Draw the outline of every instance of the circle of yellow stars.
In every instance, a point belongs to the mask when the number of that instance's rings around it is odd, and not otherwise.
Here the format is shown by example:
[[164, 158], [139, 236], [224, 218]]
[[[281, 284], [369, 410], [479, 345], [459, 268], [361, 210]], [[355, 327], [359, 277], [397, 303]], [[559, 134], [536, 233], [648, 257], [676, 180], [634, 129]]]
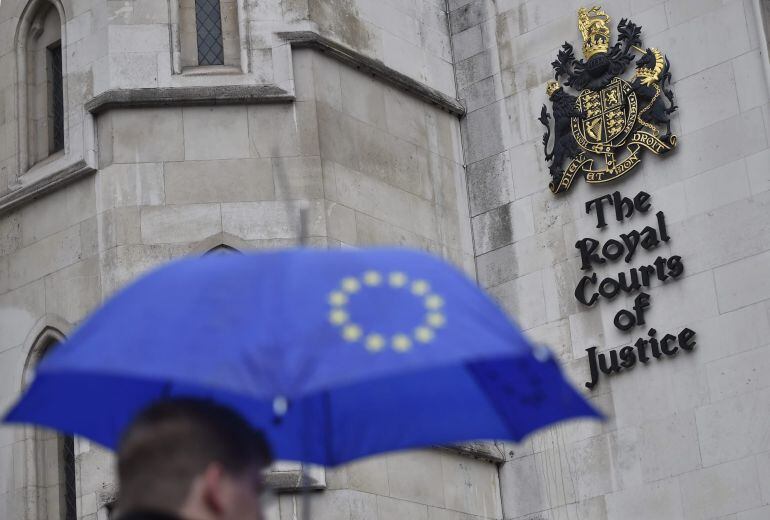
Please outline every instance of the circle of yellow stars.
[[[398, 271], [383, 273], [370, 269], [358, 277], [350, 276], [342, 279], [338, 288], [329, 293], [328, 298], [330, 309], [328, 316], [329, 322], [340, 329], [340, 334], [345, 341], [352, 343], [361, 342], [370, 353], [378, 353], [389, 347], [400, 353], [408, 352], [416, 344], [426, 344], [433, 341], [437, 330], [445, 325], [447, 316], [443, 313], [444, 301], [442, 297], [432, 292], [429, 283], [423, 279], [411, 280], [405, 273]], [[422, 299], [425, 311], [421, 324], [409, 331], [401, 331], [389, 336], [373, 331], [364, 330], [362, 326], [352, 321], [347, 306], [351, 296], [365, 289], [375, 287], [388, 287], [392, 289], [408, 291], [415, 297]]]

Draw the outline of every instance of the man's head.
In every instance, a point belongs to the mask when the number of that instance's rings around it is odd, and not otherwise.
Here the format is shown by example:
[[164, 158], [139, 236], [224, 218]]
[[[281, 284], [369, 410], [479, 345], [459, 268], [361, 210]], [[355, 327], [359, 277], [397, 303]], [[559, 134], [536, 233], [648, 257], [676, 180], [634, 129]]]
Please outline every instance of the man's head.
[[208, 401], [195, 399], [174, 399], [156, 403], [139, 414], [123, 435], [118, 450], [119, 497], [118, 508], [121, 512], [151, 510], [177, 514], [188, 520], [261, 519], [260, 495], [262, 490], [261, 470], [272, 462], [270, 450], [261, 433], [249, 425], [241, 416], [227, 408]]

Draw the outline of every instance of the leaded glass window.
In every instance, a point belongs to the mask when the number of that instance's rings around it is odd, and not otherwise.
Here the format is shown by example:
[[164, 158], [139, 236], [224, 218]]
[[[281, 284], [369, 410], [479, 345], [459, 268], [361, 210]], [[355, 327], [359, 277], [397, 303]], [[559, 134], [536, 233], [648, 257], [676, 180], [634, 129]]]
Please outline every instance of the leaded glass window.
[[48, 105], [49, 111], [49, 152], [54, 153], [64, 148], [64, 117], [63, 84], [62, 49], [59, 41], [47, 49], [48, 59], [49, 64], [48, 68], [49, 74], [49, 101]]
[[197, 35], [198, 65], [224, 65], [223, 35], [222, 28], [220, 0], [195, 0], [196, 27]]

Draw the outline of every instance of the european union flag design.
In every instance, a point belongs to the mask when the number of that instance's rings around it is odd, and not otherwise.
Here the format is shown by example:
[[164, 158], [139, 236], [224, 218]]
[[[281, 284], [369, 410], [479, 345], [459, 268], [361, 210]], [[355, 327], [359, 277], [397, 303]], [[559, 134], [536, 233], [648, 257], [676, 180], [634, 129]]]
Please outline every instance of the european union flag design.
[[210, 256], [176, 261], [149, 274], [119, 292], [41, 363], [35, 380], [4, 420], [37, 424], [86, 437], [114, 449], [122, 431], [138, 411], [156, 399], [177, 396], [206, 397], [233, 407], [266, 433], [278, 458], [331, 465], [390, 450], [480, 439], [521, 439], [533, 430], [570, 417], [599, 415], [567, 383], [546, 348], [533, 348], [499, 308], [462, 273], [432, 255], [404, 249], [319, 250], [299, 249], [262, 253]]

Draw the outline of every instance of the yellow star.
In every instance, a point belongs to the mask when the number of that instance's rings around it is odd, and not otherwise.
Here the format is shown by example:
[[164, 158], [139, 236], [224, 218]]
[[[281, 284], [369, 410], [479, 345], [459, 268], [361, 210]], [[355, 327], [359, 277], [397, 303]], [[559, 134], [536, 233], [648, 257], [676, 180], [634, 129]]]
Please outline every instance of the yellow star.
[[441, 313], [437, 312], [430, 312], [427, 317], [427, 321], [432, 327], [436, 328], [440, 328], [445, 324], [446, 320], [445, 316]]
[[426, 307], [431, 310], [436, 310], [440, 308], [444, 305], [444, 300], [440, 296], [436, 295], [431, 295], [425, 298], [425, 303]]
[[411, 290], [414, 295], [421, 296], [425, 295], [429, 291], [430, 287], [428, 283], [424, 280], [415, 280], [411, 286]]
[[411, 347], [412, 343], [409, 337], [403, 334], [395, 334], [392, 339], [392, 344], [394, 349], [400, 352], [405, 352]]
[[374, 333], [367, 335], [365, 342], [366, 347], [369, 351], [373, 352], [377, 352], [381, 350], [385, 345], [385, 340], [383, 336], [379, 334]]
[[338, 291], [330, 292], [329, 299], [329, 303], [334, 306], [342, 306], [346, 304], [348, 300], [347, 295], [342, 292]]
[[347, 293], [352, 294], [357, 292], [360, 288], [360, 282], [356, 278], [348, 277], [342, 280], [342, 289]]
[[361, 337], [362, 333], [361, 327], [355, 324], [347, 324], [343, 329], [342, 333], [343, 337], [346, 341], [353, 342], [357, 341]]
[[382, 276], [378, 272], [374, 271], [366, 271], [363, 278], [365, 284], [369, 286], [379, 286], [382, 280]]
[[329, 314], [329, 318], [330, 322], [334, 325], [341, 325], [347, 322], [349, 318], [349, 316], [347, 312], [341, 309], [334, 309]]
[[389, 276], [389, 283], [391, 287], [397, 288], [401, 288], [406, 284], [408, 280], [406, 275], [402, 272], [392, 272]]
[[415, 328], [415, 335], [416, 340], [422, 343], [428, 343], [433, 340], [435, 335], [432, 329], [428, 327], [423, 326]]

